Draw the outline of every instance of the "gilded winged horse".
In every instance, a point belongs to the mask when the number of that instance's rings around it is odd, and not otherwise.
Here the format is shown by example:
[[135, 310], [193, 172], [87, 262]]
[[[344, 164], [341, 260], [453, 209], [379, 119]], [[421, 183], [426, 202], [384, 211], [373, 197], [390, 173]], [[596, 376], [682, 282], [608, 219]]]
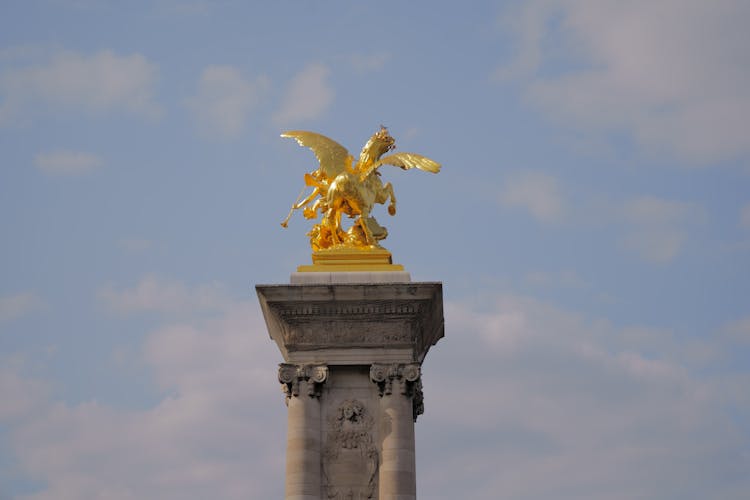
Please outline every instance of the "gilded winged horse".
[[[295, 139], [301, 146], [310, 148], [319, 160], [319, 169], [305, 175], [305, 184], [313, 189], [309, 195], [301, 200], [304, 190], [281, 225], [285, 228], [294, 210], [302, 209], [305, 217], [311, 219], [316, 217], [319, 210], [322, 214], [321, 223], [315, 225], [309, 234], [313, 250], [319, 250], [338, 246], [363, 247], [379, 247], [378, 241], [387, 237], [387, 231], [370, 215], [374, 204], [385, 204], [389, 199], [388, 213], [394, 216], [396, 211], [396, 200], [391, 182], [382, 183], [378, 169], [382, 165], [387, 164], [406, 169], [416, 168], [437, 174], [440, 169], [440, 164], [424, 156], [412, 153], [394, 153], [383, 157], [387, 152], [395, 148], [395, 140], [382, 125], [380, 130], [371, 136], [362, 149], [357, 163], [346, 149], [334, 140], [319, 134], [307, 131], [287, 131], [280, 136]], [[351, 228], [345, 232], [341, 226], [341, 214], [357, 218]]]

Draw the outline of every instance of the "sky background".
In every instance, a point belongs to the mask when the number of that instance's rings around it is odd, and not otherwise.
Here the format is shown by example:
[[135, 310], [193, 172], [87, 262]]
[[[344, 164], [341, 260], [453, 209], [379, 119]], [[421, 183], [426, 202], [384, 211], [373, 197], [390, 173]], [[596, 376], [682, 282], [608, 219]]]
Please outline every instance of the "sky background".
[[260, 283], [285, 283], [298, 264], [309, 264], [308, 223], [297, 213], [286, 230], [279, 225], [303, 184], [302, 175], [318, 166], [311, 152], [278, 135], [286, 129], [322, 132], [356, 153], [381, 123], [389, 127], [399, 150], [421, 153], [443, 164], [439, 175], [382, 167], [399, 200], [396, 218], [379, 205], [374, 214], [391, 233], [384, 244], [417, 281], [443, 281], [446, 333], [422, 366], [426, 410], [417, 423], [418, 492], [424, 499], [746, 500], [750, 491], [750, 26], [750, 2], [725, 0], [457, 2], [5, 1], [0, 6], [0, 499], [271, 499], [283, 497], [286, 410], [275, 372], [281, 357], [265, 329], [253, 286]]

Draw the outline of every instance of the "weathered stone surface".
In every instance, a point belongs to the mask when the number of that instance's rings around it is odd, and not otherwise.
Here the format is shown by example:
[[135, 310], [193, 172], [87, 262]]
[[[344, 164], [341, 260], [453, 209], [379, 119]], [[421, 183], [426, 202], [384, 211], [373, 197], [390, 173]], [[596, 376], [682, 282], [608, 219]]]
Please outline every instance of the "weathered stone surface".
[[442, 300], [442, 285], [438, 283], [384, 283], [368, 284], [355, 283], [351, 284], [307, 285], [258, 285], [256, 288], [270, 336], [277, 344], [286, 362], [294, 363], [363, 364], [375, 362], [421, 362], [429, 349], [444, 335]]
[[[438, 283], [358, 283], [359, 276], [333, 282], [256, 286], [269, 333], [281, 351], [285, 362], [280, 364], [279, 375], [288, 405], [286, 499], [363, 500], [367, 499], [414, 500], [416, 496], [414, 421], [423, 410], [421, 364], [428, 351], [443, 335], [442, 285]], [[317, 277], [322, 281], [335, 278]]]
[[365, 367], [355, 366], [338, 366], [332, 368], [332, 379], [326, 386], [325, 392], [321, 433], [323, 446], [322, 462], [323, 478], [323, 490], [321, 498], [328, 499], [378, 499], [378, 472], [380, 459], [379, 446], [380, 439], [377, 426], [379, 415], [379, 401], [366, 377], [367, 371]]

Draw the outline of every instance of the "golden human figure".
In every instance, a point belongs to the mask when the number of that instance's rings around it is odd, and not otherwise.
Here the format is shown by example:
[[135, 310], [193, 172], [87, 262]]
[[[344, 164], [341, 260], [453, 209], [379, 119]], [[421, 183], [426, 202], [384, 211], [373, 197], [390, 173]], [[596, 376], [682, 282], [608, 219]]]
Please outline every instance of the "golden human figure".
[[[371, 214], [374, 204], [385, 204], [389, 199], [388, 211], [391, 216], [396, 214], [396, 200], [391, 182], [382, 183], [378, 169], [382, 165], [387, 164], [406, 169], [416, 168], [437, 174], [440, 169], [440, 164], [424, 156], [412, 153], [394, 153], [383, 157], [387, 152], [395, 148], [395, 140], [382, 125], [380, 130], [371, 136], [363, 148], [357, 161], [340, 144], [325, 136], [310, 131], [287, 131], [280, 136], [295, 139], [300, 145], [311, 149], [319, 161], [319, 168], [304, 175], [305, 185], [313, 188], [312, 192], [301, 201], [305, 189], [293, 205], [287, 217], [281, 224], [285, 228], [295, 210], [302, 209], [305, 218], [312, 219], [317, 217], [319, 210], [322, 215], [321, 221], [313, 226], [308, 234], [313, 251], [332, 249], [381, 250], [379, 242], [387, 237], [387, 231]], [[356, 219], [348, 230], [343, 229], [341, 223], [342, 213]]]

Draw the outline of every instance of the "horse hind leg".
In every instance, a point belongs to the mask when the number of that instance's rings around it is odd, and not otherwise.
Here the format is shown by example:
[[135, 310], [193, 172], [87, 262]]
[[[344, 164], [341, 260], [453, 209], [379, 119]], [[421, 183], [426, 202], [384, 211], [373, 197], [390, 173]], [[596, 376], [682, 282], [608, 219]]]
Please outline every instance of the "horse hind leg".
[[367, 245], [374, 246], [378, 246], [377, 241], [373, 235], [367, 223], [369, 216], [369, 212], [363, 212], [360, 216], [357, 222], [360, 226], [365, 236], [365, 240]]
[[329, 229], [331, 233], [331, 238], [333, 245], [338, 245], [342, 243], [342, 240], [340, 236], [341, 220], [341, 214], [339, 210], [333, 210], [332, 215], [328, 219], [329, 225]]
[[384, 190], [387, 195], [386, 199], [390, 198], [390, 203], [388, 206], [388, 213], [393, 217], [396, 213], [396, 199], [393, 188], [392, 184], [388, 181], [384, 186]]

